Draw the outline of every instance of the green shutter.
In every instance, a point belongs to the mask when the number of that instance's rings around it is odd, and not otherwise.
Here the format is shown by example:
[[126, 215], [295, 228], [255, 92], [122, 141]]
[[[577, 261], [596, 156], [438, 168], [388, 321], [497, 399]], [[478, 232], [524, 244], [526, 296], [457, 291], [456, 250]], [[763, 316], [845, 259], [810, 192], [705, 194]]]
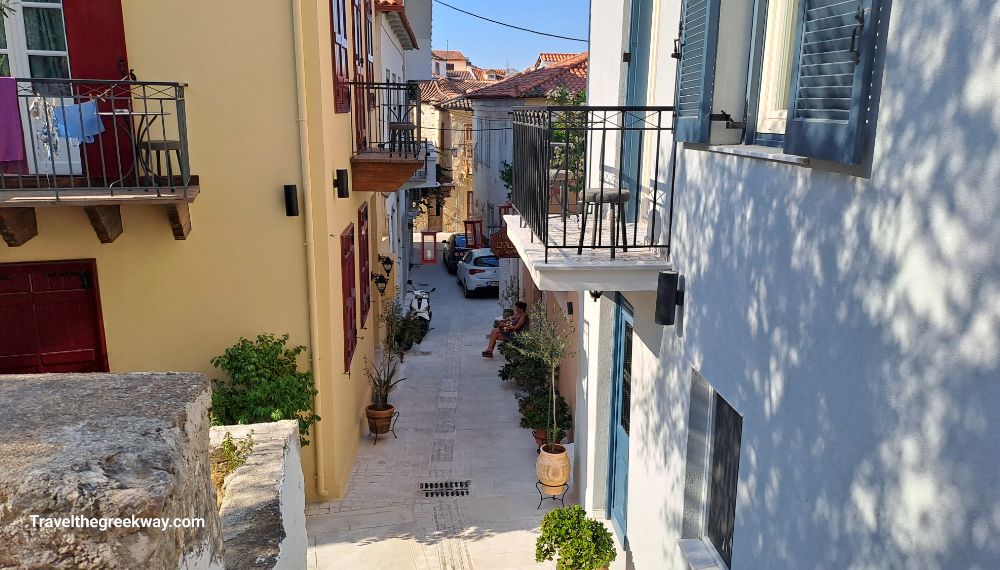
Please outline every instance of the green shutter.
[[794, 67], [791, 76], [789, 111], [785, 136], [785, 153], [851, 164], [860, 163], [863, 157], [865, 128], [869, 119], [868, 112], [881, 0], [800, 0]]
[[677, 80], [676, 103], [676, 140], [684, 142], [708, 142], [711, 124], [710, 119], [713, 98], [719, 15], [719, 0], [684, 0], [680, 39], [680, 60]]

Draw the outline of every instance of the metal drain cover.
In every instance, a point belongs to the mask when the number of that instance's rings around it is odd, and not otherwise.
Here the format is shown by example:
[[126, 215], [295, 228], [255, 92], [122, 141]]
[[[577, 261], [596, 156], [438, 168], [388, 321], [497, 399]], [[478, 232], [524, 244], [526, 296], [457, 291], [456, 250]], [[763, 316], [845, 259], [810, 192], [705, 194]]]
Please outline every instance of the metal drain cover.
[[471, 480], [465, 480], [463, 481], [453, 481], [423, 482], [419, 483], [419, 489], [424, 493], [425, 497], [447, 497], [468, 496], [471, 485]]

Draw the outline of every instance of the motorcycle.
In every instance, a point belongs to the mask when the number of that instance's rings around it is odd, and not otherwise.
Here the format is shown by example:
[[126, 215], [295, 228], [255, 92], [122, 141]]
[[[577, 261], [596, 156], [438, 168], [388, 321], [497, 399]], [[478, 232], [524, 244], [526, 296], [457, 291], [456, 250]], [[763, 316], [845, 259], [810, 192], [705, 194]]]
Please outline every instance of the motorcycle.
[[416, 318], [419, 322], [419, 334], [415, 341], [416, 343], [420, 344], [429, 330], [429, 326], [432, 316], [429, 294], [437, 289], [433, 288], [428, 291], [419, 290], [414, 287], [412, 280], [407, 280], [408, 287], [405, 299], [405, 304], [408, 308], [407, 316], [411, 318]]

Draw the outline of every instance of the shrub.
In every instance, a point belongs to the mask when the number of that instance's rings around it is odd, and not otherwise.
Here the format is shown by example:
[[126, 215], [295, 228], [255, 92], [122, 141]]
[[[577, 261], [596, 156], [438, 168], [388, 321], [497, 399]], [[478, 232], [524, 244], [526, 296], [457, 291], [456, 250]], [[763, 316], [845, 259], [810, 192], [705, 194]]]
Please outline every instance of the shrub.
[[407, 315], [398, 299], [394, 299], [384, 303], [380, 319], [386, 331], [384, 346], [387, 350], [398, 354], [402, 354], [411, 349], [413, 345], [421, 340], [424, 333], [420, 319]]
[[309, 443], [306, 437], [311, 425], [321, 419], [312, 412], [312, 403], [317, 391], [314, 386], [312, 372], [300, 372], [297, 367], [297, 356], [306, 350], [304, 346], [286, 347], [290, 335], [278, 337], [272, 334], [261, 334], [253, 341], [243, 338], [219, 356], [214, 357], [210, 362], [229, 376], [226, 380], [213, 380], [211, 419], [213, 425], [224, 425], [262, 423], [294, 418], [299, 422], [300, 440], [303, 446]]
[[[520, 424], [521, 428], [552, 430], [550, 399], [551, 395], [547, 387], [544, 386], [538, 389], [517, 396], [519, 411], [521, 415]], [[559, 442], [565, 434], [572, 426], [572, 416], [569, 406], [564, 397], [556, 394], [556, 403], [557, 427], [554, 433], [549, 434], [548, 439], [553, 442]]]
[[399, 364], [394, 353], [387, 351], [383, 351], [380, 360], [375, 366], [370, 362], [365, 363], [365, 372], [372, 390], [371, 404], [387, 404], [389, 394], [395, 390], [396, 386], [406, 378], [396, 378], [399, 372]]
[[500, 345], [499, 351], [505, 358], [505, 363], [498, 372], [498, 377], [505, 381], [520, 377], [527, 378], [530, 384], [535, 385], [545, 382], [548, 376], [548, 368], [544, 361], [525, 355], [516, 348], [520, 342], [520, 333], [513, 335], [510, 340]]
[[536, 541], [536, 562], [551, 561], [557, 555], [557, 570], [592, 570], [610, 566], [617, 556], [612, 536], [603, 523], [595, 519], [586, 517], [586, 511], [578, 505], [554, 509], [545, 515], [542, 521], [540, 535]]

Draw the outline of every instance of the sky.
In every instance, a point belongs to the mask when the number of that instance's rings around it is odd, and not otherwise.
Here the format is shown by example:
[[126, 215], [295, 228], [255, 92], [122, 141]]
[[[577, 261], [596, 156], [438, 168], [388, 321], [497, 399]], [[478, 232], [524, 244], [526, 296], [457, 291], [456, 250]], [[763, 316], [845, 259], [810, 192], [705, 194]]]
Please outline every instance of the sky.
[[[477, 66], [485, 68], [504, 68], [507, 64], [519, 70], [534, 64], [540, 52], [578, 53], [587, 50], [587, 43], [541, 36], [487, 22], [456, 11], [435, 1], [433, 6], [432, 27], [432, 49], [445, 49], [460, 50]], [[499, 21], [544, 32], [584, 39], [588, 38], [589, 14], [589, 0], [445, 0], [448, 4]]]

